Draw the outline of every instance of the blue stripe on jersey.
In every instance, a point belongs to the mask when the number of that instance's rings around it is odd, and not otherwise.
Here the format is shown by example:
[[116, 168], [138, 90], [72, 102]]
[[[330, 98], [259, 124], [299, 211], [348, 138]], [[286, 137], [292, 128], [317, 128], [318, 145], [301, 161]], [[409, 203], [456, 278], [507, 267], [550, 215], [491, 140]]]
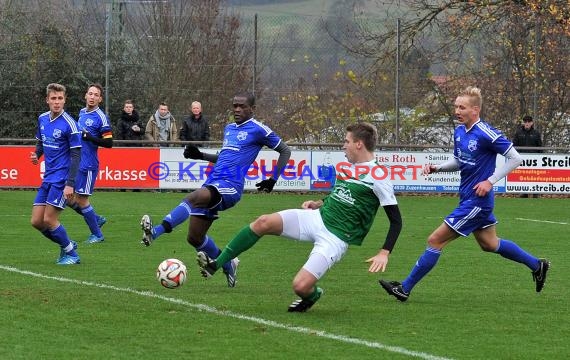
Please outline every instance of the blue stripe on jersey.
[[80, 132], [77, 126], [77, 122], [68, 114], [64, 112], [63, 115], [64, 119], [66, 120], [70, 127], [72, 131], [73, 134], [78, 133]]
[[493, 131], [494, 130], [490, 129], [487, 123], [480, 121], [479, 121], [474, 125], [476, 126], [484, 133], [490, 137], [492, 142], [493, 142], [498, 138], [502, 135], [501, 134]]
[[97, 108], [96, 112], [100, 119], [101, 119], [102, 125], [104, 127], [110, 127], [110, 123], [109, 123], [108, 119], [103, 111], [99, 108]]
[[479, 207], [474, 207], [469, 214], [455, 223], [452, 227], [455, 229], [459, 229], [466, 223], [470, 220], [474, 218], [482, 209]]

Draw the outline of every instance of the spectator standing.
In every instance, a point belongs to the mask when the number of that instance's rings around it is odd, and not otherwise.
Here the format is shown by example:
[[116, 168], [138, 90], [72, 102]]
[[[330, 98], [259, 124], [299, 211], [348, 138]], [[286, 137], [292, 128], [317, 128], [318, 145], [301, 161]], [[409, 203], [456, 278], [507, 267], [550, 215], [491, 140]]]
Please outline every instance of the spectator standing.
[[[202, 113], [202, 106], [200, 102], [194, 101], [191, 105], [191, 110], [192, 114], [184, 119], [180, 133], [180, 141], [210, 141], [210, 130], [209, 123], [207, 119]], [[201, 143], [198, 143], [197, 146], [205, 146]]]
[[[525, 115], [522, 120], [522, 124], [518, 127], [513, 139], [513, 143], [515, 147], [542, 147], [542, 143], [541, 136], [540, 132], [534, 128], [533, 117], [529, 115]], [[520, 149], [519, 151], [522, 153], [539, 153], [543, 151], [539, 149]], [[524, 198], [528, 198], [530, 194], [521, 194], [520, 197]], [[532, 194], [532, 197], [537, 198], [539, 194]]]
[[[125, 100], [124, 105], [121, 116], [119, 122], [119, 140], [141, 140], [143, 132], [143, 126], [140, 120], [138, 112], [135, 110], [133, 100]], [[140, 144], [130, 143], [123, 146], [137, 146]]]
[[[156, 112], [150, 117], [145, 129], [145, 138], [149, 140], [162, 142], [179, 140], [175, 117], [170, 113], [167, 103], [161, 102]], [[159, 146], [157, 143], [155, 146]]]
[[[534, 128], [533, 116], [527, 115], [523, 117], [523, 123], [518, 127], [513, 139], [513, 143], [515, 147], [542, 147], [542, 141], [540, 132]], [[541, 150], [527, 149], [522, 149], [518, 151], [522, 153], [542, 152]]]

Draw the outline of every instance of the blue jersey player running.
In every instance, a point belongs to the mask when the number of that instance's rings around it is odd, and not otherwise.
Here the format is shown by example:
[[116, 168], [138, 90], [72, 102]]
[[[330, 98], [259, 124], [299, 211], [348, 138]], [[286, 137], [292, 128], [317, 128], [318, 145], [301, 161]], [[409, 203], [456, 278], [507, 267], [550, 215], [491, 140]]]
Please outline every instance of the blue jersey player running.
[[[412, 289], [436, 264], [444, 247], [459, 236], [467, 236], [472, 233], [483, 251], [496, 253], [507, 259], [524, 264], [531, 270], [537, 292], [542, 291], [550, 265], [547, 260], [537, 258], [526, 252], [513, 242], [497, 237], [495, 225], [497, 221], [493, 213], [494, 205], [494, 196], [493, 185], [521, 164], [522, 159], [509, 140], [498, 130], [479, 118], [482, 105], [481, 90], [475, 87], [466, 87], [455, 100], [455, 115], [459, 124], [454, 132], [454, 157], [447, 162], [437, 165], [428, 164], [423, 167], [424, 176], [436, 172], [460, 171], [459, 204], [437, 229], [428, 238], [427, 248], [417, 261], [407, 278], [402, 282], [380, 280], [380, 284], [388, 293], [403, 302], [407, 300]], [[503, 166], [495, 170], [497, 153], [505, 156], [507, 160]]]
[[[142, 243], [149, 247], [150, 243], [163, 234], [171, 232], [173, 228], [190, 218], [187, 240], [196, 250], [203, 252], [214, 258], [218, 257], [221, 251], [212, 238], [206, 234], [212, 223], [218, 216], [218, 212], [231, 208], [240, 200], [243, 192], [246, 173], [264, 146], [271, 148], [280, 154], [275, 168], [272, 172], [272, 177], [263, 180], [256, 184], [259, 191], [271, 192], [278, 178], [288, 161], [291, 153], [289, 148], [271, 129], [254, 119], [255, 99], [253, 95], [248, 93], [234, 95], [233, 102], [233, 110], [235, 122], [227, 125], [224, 130], [224, 136], [222, 148], [219, 154], [212, 154], [202, 153], [196, 146], [187, 145], [184, 151], [184, 158], [205, 160], [215, 163], [211, 173], [200, 189], [193, 191], [176, 207], [165, 217], [160, 225], [153, 226], [149, 215], [144, 215], [141, 220], [141, 226], [143, 230]], [[227, 279], [228, 286], [233, 288], [236, 284], [236, 274], [238, 261], [237, 257], [225, 263], [222, 267]]]
[[96, 213], [89, 200], [93, 192], [99, 168], [98, 150], [99, 146], [110, 148], [113, 146], [113, 141], [111, 125], [105, 114], [99, 107], [102, 100], [103, 87], [99, 84], [90, 84], [85, 95], [86, 107], [80, 110], [78, 122], [79, 128], [82, 133], [81, 163], [75, 184], [75, 200], [70, 206], [79, 214], [83, 216], [85, 221], [89, 228], [91, 233], [86, 241], [89, 244], [104, 242], [104, 237], [101, 231], [101, 226], [106, 223], [106, 219]]
[[40, 157], [44, 154], [45, 168], [44, 177], [33, 204], [31, 224], [46, 237], [60, 246], [60, 254], [56, 263], [60, 265], [80, 264], [80, 258], [76, 251], [78, 245], [69, 238], [66, 230], [59, 220], [60, 213], [66, 207], [66, 201], [70, 201], [74, 194], [73, 188], [79, 166], [81, 154], [81, 136], [75, 120], [64, 111], [66, 96], [66, 89], [62, 84], [52, 83], [47, 86], [46, 93], [46, 101], [50, 110], [39, 116], [36, 136], [37, 142], [35, 151], [31, 152], [30, 159], [33, 164], [38, 164]]

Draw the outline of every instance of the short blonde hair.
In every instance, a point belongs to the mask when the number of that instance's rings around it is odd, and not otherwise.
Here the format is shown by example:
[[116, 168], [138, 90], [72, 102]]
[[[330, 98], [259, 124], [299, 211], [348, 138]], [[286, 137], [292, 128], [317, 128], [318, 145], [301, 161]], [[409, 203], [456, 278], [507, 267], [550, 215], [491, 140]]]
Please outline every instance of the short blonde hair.
[[482, 102], [483, 104], [482, 98], [481, 91], [479, 88], [472, 86], [468, 86], [468, 87], [461, 91], [458, 96], [463, 97], [467, 97], [470, 99], [469, 102], [472, 106], [476, 106], [480, 108], [482, 107]]
[[49, 95], [50, 92], [63, 92], [64, 94], [66, 93], [66, 89], [65, 86], [57, 83], [51, 83], [47, 85], [46, 90], [46, 95]]

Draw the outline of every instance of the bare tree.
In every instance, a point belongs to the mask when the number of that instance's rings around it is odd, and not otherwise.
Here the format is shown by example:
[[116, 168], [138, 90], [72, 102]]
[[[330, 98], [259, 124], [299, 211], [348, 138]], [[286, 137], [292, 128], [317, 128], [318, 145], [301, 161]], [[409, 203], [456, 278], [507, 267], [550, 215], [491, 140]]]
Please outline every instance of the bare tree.
[[[401, 41], [404, 56], [416, 50], [429, 62], [431, 72], [441, 77], [432, 83], [432, 91], [415, 92], [416, 97], [423, 97], [424, 104], [434, 120], [448, 115], [451, 102], [460, 87], [468, 85], [477, 85], [482, 87], [486, 95], [483, 115], [506, 131], [512, 131], [525, 113], [533, 113], [544, 131], [545, 143], [549, 145], [562, 145], [563, 139], [555, 135], [562, 124], [557, 118], [568, 111], [570, 74], [567, 59], [569, 54], [570, 12], [566, 2], [555, 0], [507, 0], [485, 1], [448, 0], [444, 1], [415, 0], [403, 1], [377, 1], [386, 15], [384, 26], [371, 27], [368, 20], [355, 15], [355, 21], [358, 25], [348, 32], [342, 32], [334, 38], [352, 52], [373, 59], [378, 68], [392, 61], [395, 55], [396, 26], [394, 21], [387, 21], [396, 17], [402, 18]], [[404, 85], [403, 93], [414, 91]]]

